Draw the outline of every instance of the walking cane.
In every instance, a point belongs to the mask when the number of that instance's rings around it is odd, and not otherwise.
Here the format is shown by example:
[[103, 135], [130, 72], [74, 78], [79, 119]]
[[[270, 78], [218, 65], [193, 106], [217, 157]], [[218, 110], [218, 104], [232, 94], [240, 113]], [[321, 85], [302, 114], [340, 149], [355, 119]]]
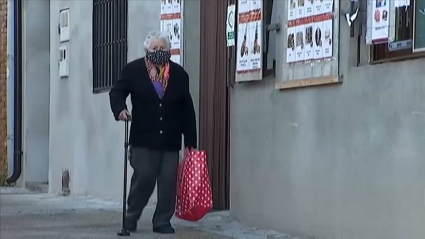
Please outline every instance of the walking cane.
[[128, 155], [129, 141], [128, 137], [129, 133], [129, 125], [128, 127], [129, 122], [127, 119], [125, 122], [125, 142], [124, 146], [125, 150], [124, 155], [124, 179], [123, 198], [123, 203], [122, 222], [122, 226], [121, 231], [116, 234], [119, 236], [130, 236], [130, 234], [126, 229], [126, 210], [127, 204], [126, 200], [127, 194], [127, 165]]

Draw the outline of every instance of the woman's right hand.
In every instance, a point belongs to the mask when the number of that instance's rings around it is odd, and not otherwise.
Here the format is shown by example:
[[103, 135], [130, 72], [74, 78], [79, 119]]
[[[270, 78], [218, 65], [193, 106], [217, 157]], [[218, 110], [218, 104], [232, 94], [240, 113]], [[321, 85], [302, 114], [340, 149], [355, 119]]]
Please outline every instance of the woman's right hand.
[[127, 121], [131, 120], [131, 114], [127, 111], [129, 110], [123, 109], [125, 110], [122, 110], [118, 117], [119, 120], [123, 121]]

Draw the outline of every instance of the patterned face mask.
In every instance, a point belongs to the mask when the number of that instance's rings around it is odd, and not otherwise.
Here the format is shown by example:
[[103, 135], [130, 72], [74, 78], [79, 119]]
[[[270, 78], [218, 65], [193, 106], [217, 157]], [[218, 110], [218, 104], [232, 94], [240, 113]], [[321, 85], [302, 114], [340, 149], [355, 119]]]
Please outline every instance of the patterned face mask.
[[170, 60], [171, 56], [171, 55], [170, 51], [158, 50], [156, 51], [152, 51], [154, 52], [147, 51], [146, 54], [147, 59], [156, 65], [162, 65], [166, 63]]

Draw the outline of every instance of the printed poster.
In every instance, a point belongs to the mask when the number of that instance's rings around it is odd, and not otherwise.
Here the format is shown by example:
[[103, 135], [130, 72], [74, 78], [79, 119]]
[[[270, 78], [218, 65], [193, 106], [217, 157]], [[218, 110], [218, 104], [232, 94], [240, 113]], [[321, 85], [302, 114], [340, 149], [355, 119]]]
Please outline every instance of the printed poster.
[[239, 0], [238, 25], [237, 60], [236, 69], [238, 73], [245, 72], [249, 72], [261, 70], [262, 66], [262, 27], [262, 1], [256, 0]]
[[297, 12], [298, 0], [290, 0], [286, 1], [288, 2], [288, 18], [289, 22], [291, 20], [295, 20], [297, 18], [296, 14]]
[[295, 37], [296, 37], [295, 41], [296, 45], [295, 52], [296, 56], [295, 57], [295, 61], [298, 62], [304, 61], [304, 48], [305, 50], [304, 43], [304, 39], [305, 25], [300, 25], [296, 24], [299, 26], [296, 26], [296, 33]]
[[387, 40], [389, 36], [389, 23], [388, 19], [389, 11], [389, 2], [387, 2], [391, 0], [375, 0], [373, 1], [372, 10], [372, 22], [371, 37], [372, 41], [378, 41]]
[[306, 19], [305, 28], [305, 45], [304, 60], [306, 61], [313, 60], [314, 58], [314, 52], [313, 33], [314, 21], [314, 17], [308, 17], [310, 18]]
[[288, 23], [287, 36], [287, 55], [286, 59], [287, 63], [291, 63], [295, 62], [295, 38], [296, 28], [295, 24], [291, 24], [293, 23], [291, 22]]
[[323, 50], [322, 52], [323, 46], [323, 24], [322, 19], [324, 19], [320, 16], [319, 16], [315, 18], [315, 21], [313, 25], [314, 32], [314, 36], [313, 40], [314, 40], [313, 48], [314, 54], [314, 58], [315, 60], [319, 60], [323, 58]]
[[181, 28], [181, 0], [161, 0], [161, 14], [160, 31], [167, 33], [168, 36], [171, 43], [171, 60], [179, 64], [180, 64], [181, 54], [181, 46], [182, 38], [181, 40], [182, 35]]
[[319, 15], [324, 13], [324, 5], [323, 1], [325, 0], [314, 0], [313, 6], [314, 10], [314, 15]]
[[333, 53], [333, 38], [332, 40], [333, 32], [333, 25], [332, 16], [327, 16], [324, 20], [322, 24], [323, 32], [323, 40], [322, 57], [324, 58], [328, 58], [332, 57]]

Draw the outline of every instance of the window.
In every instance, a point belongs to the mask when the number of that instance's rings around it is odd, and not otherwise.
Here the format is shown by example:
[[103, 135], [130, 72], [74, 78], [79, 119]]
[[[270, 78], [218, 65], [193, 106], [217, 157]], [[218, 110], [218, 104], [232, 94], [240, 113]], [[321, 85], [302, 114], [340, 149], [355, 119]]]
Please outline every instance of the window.
[[127, 36], [128, 14], [128, 0], [93, 0], [93, 83], [93, 92], [103, 92], [111, 88], [119, 76], [121, 70], [127, 62]]
[[383, 43], [372, 45], [372, 62], [378, 62], [392, 60], [399, 60], [412, 57], [425, 56], [425, 28], [422, 23], [425, 23], [425, 16], [422, 12], [425, 7], [425, 0], [408, 0], [406, 4], [399, 6], [393, 5], [390, 10], [394, 10], [393, 21], [390, 20], [390, 27], [392, 23], [394, 27], [393, 41], [389, 43]]

